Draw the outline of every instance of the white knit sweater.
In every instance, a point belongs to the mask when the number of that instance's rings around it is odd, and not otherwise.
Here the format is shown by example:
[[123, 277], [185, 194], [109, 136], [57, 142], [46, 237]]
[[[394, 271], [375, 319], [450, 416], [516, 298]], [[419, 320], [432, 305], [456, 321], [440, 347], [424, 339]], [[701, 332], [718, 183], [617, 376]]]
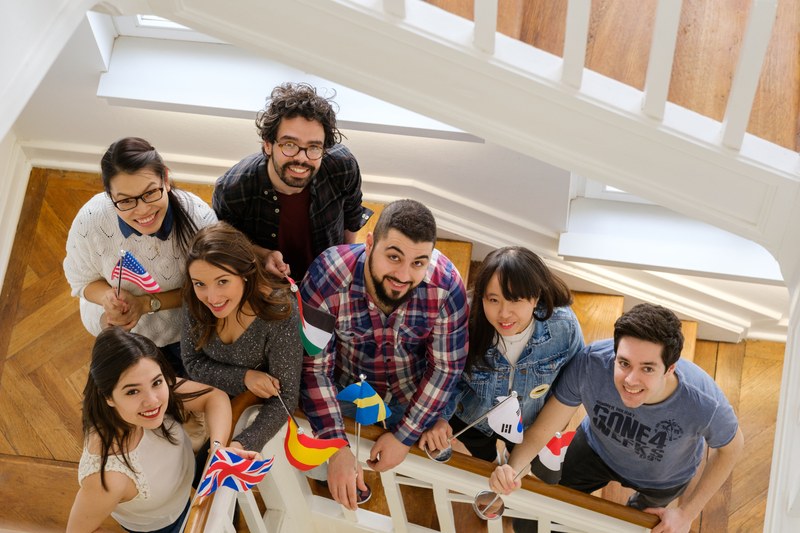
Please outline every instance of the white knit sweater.
[[[98, 193], [80, 209], [73, 222], [67, 238], [66, 257], [63, 264], [66, 277], [71, 286], [73, 295], [80, 297], [80, 309], [82, 321], [87, 330], [95, 336], [101, 331], [100, 318], [103, 312], [103, 307], [88, 301], [83, 297], [84, 288], [91, 283], [101, 279], [116, 287], [118, 280], [111, 281], [111, 273], [119, 258], [121, 249], [131, 252], [134, 256], [158, 283], [163, 292], [181, 288], [184, 280], [185, 255], [174, 248], [174, 230], [166, 241], [153, 236], [133, 234], [125, 239], [119, 227], [117, 213], [107, 193]], [[181, 334], [181, 308], [176, 308], [143, 315], [132, 331], [148, 337], [159, 347], [179, 341]], [[179, 200], [198, 229], [216, 222], [215, 212], [202, 200], [194, 194], [176, 190]], [[131, 282], [122, 280], [122, 288], [135, 295], [146, 294], [141, 288]]]

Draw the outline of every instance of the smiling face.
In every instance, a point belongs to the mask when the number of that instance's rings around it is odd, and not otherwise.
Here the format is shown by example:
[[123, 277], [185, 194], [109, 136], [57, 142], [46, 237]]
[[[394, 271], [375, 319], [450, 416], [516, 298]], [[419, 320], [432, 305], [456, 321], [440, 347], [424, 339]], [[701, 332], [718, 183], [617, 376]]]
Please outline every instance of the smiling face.
[[[135, 208], [125, 211], [116, 211], [119, 217], [130, 226], [142, 234], [149, 235], [156, 233], [161, 227], [166, 215], [169, 201], [167, 193], [170, 189], [169, 181], [166, 177], [163, 181], [164, 190], [162, 197], [157, 201], [150, 203], [146, 203], [139, 199]], [[111, 178], [109, 184], [109, 193], [113, 202], [139, 196], [158, 189], [162, 186], [162, 177], [149, 169], [143, 169], [132, 174], [120, 173]]]
[[677, 386], [674, 363], [666, 370], [661, 356], [663, 347], [659, 344], [631, 337], [625, 336], [620, 339], [616, 352], [614, 372], [614, 378], [615, 386], [623, 403], [630, 408], [636, 408], [642, 405], [659, 403], [670, 396]]
[[494, 274], [487, 285], [482, 300], [483, 309], [487, 320], [501, 336], [510, 336], [523, 332], [533, 319], [533, 312], [537, 303], [535, 298], [530, 299], [508, 300], [504, 297], [497, 274]]
[[301, 150], [296, 155], [289, 157], [283, 155], [279, 144], [292, 143], [301, 148], [308, 148], [314, 146], [323, 148], [325, 140], [324, 129], [319, 122], [299, 116], [291, 118], [283, 118], [278, 128], [275, 143], [264, 141], [264, 151], [269, 157], [269, 163], [267, 169], [270, 180], [274, 187], [280, 192], [286, 194], [295, 194], [301, 192], [308, 184], [320, 168], [322, 159], [314, 160], [308, 159], [306, 152]]
[[209, 308], [216, 318], [221, 319], [228, 317], [232, 313], [238, 311], [244, 294], [245, 283], [242, 277], [229, 272], [203, 260], [196, 260], [190, 264], [188, 270], [196, 297]]
[[121, 418], [126, 422], [134, 426], [140, 426], [146, 429], [154, 429], [161, 426], [169, 399], [169, 389], [158, 363], [153, 359], [144, 357], [122, 373], [112, 392], [112, 397], [106, 399], [107, 404], [115, 409]]
[[416, 243], [397, 230], [391, 228], [383, 238], [376, 243], [372, 234], [368, 234], [366, 241], [366, 248], [368, 259], [365, 270], [367, 293], [386, 311], [396, 308], [407, 299], [424, 278], [433, 250], [433, 242]]

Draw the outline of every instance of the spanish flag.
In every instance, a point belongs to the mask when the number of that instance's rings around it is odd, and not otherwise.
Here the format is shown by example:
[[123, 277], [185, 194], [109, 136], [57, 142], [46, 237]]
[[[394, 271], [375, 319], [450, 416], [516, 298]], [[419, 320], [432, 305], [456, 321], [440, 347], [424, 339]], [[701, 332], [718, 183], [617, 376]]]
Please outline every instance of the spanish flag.
[[343, 389], [337, 396], [337, 400], [353, 402], [356, 406], [356, 422], [363, 425], [370, 425], [385, 420], [390, 413], [388, 407], [378, 394], [367, 382], [363, 380], [352, 384]]
[[302, 471], [307, 471], [323, 463], [339, 449], [349, 444], [345, 439], [317, 439], [304, 434], [302, 429], [297, 427], [293, 419], [289, 417], [284, 446], [287, 459], [294, 467]]

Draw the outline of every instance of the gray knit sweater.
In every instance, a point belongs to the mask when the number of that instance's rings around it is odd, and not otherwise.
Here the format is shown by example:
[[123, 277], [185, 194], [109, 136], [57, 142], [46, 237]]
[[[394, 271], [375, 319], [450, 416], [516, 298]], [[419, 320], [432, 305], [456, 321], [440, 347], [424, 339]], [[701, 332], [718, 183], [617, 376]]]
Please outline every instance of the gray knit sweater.
[[[244, 378], [247, 369], [259, 369], [277, 378], [281, 385], [281, 395], [288, 408], [293, 411], [298, 404], [299, 386], [303, 352], [298, 326], [298, 314], [296, 303], [292, 303], [292, 315], [285, 320], [265, 321], [257, 317], [235, 342], [228, 344], [222, 343], [217, 334], [213, 333], [208, 343], [199, 351], [195, 350], [197, 338], [191, 334], [196, 322], [184, 304], [183, 310], [184, 320], [181, 348], [182, 359], [187, 372], [193, 380], [216, 387], [234, 396], [245, 391]], [[233, 438], [249, 450], [260, 451], [268, 440], [272, 438], [287, 420], [287, 415], [278, 398], [273, 397], [265, 400], [253, 423]]]

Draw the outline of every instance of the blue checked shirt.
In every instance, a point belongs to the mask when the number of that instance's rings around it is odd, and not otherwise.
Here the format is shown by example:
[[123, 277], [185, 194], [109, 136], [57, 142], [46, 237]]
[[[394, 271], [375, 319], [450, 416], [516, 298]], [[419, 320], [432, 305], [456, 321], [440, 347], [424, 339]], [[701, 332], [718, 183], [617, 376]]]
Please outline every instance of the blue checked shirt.
[[409, 299], [387, 316], [382, 313], [367, 293], [364, 280], [365, 246], [360, 244], [330, 247], [312, 263], [300, 287], [301, 295], [306, 304], [327, 311], [336, 317], [335, 335], [322, 353], [315, 357], [304, 355], [301, 391], [301, 403], [316, 436], [322, 438], [346, 438], [342, 416], [336, 396], [337, 390], [357, 381], [359, 374], [366, 374], [366, 380], [383, 399], [392, 397], [405, 407], [405, 414], [391, 431], [399, 441], [409, 446], [415, 443], [423, 431], [435, 422], [446, 405], [463, 369], [468, 348], [467, 337], [468, 307], [464, 285], [460, 275], [449, 259], [434, 249], [425, 277]]

